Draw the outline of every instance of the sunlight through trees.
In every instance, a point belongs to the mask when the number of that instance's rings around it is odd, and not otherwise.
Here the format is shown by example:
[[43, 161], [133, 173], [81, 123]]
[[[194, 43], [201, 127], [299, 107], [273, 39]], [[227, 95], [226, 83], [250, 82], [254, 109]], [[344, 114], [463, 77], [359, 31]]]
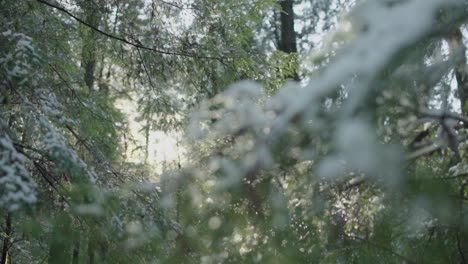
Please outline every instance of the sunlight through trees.
[[106, 263], [468, 263], [468, 94], [467, 37], [468, 5], [465, 0], [231, 0], [44, 0], [22, 1], [0, 0], [0, 239], [2, 248], [0, 264], [15, 263], [85, 264]]

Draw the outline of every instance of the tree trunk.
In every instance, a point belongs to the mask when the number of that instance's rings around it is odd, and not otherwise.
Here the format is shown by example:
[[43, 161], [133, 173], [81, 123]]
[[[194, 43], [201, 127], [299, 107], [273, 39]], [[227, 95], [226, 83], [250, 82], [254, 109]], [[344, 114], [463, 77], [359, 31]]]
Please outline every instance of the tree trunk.
[[54, 220], [52, 232], [50, 233], [49, 248], [49, 253], [48, 264], [54, 264], [71, 263], [72, 259], [72, 248], [70, 240], [72, 237], [72, 231], [71, 218], [66, 215], [57, 215]]
[[146, 123], [146, 125], [144, 129], [145, 129], [145, 150], [144, 163], [147, 164], [148, 164], [149, 154], [150, 135], [151, 125], [151, 115], [147, 118]]
[[8, 263], [8, 259], [10, 243], [10, 238], [12, 234], [12, 230], [11, 217], [9, 213], [7, 213], [5, 221], [5, 229], [3, 243], [2, 253], [1, 260], [1, 264], [6, 264]]
[[100, 262], [105, 263], [106, 263], [107, 258], [108, 246], [106, 242], [105, 241], [101, 241], [100, 246]]
[[[281, 35], [279, 49], [284, 52], [290, 54], [297, 53], [297, 46], [296, 33], [294, 29], [294, 21], [293, 0], [280, 0], [281, 12], [280, 16], [281, 28]], [[296, 70], [292, 75], [286, 77], [299, 81], [300, 80]]]
[[[54, 264], [69, 263], [70, 261], [69, 249], [64, 241], [60, 241], [60, 239], [56, 239], [54, 238], [50, 245], [49, 250], [49, 258], [48, 263], [50, 264]], [[56, 232], [53, 236], [61, 236], [60, 232]]]
[[94, 244], [91, 236], [90, 235], [88, 242], [88, 263], [90, 264], [94, 264], [95, 262], [95, 257]]
[[79, 263], [80, 245], [80, 235], [79, 231], [76, 231], [74, 239], [73, 249], [72, 254], [72, 264], [77, 264]]
[[[461, 110], [464, 115], [468, 115], [468, 72], [467, 65], [466, 52], [467, 48], [463, 43], [463, 35], [460, 29], [457, 28], [449, 40], [450, 51], [455, 61], [454, 71], [458, 86], [457, 89], [458, 94], [461, 104]], [[466, 127], [468, 124], [465, 124]]]
[[[81, 58], [81, 66], [84, 70], [84, 81], [90, 92], [92, 91], [94, 84], [95, 78], [94, 74], [96, 66], [96, 32], [92, 29], [88, 27], [84, 27], [83, 42]], [[99, 17], [98, 10], [96, 10], [96, 7], [86, 2], [82, 7], [82, 8], [86, 15], [85, 21], [89, 24], [99, 29]]]

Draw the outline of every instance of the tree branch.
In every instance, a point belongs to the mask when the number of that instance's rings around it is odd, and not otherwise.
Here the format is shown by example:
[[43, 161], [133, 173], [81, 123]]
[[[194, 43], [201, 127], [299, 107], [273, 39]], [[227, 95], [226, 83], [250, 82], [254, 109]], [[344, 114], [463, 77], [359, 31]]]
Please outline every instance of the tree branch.
[[[447, 147], [447, 143], [441, 140], [437, 141], [439, 142], [434, 142], [434, 143], [426, 147], [424, 147], [411, 153], [406, 157], [406, 161], [410, 161], [418, 158], [432, 153], [440, 149]], [[468, 140], [468, 136], [464, 136], [457, 139], [457, 142], [463, 142]]]
[[217, 60], [221, 61], [222, 59], [221, 57], [203, 56], [188, 53], [178, 52], [167, 51], [145, 46], [140, 43], [138, 43], [129, 40], [123, 37], [117, 36], [110, 33], [104, 31], [88, 23], [82, 19], [73, 14], [69, 11], [64, 8], [43, 0], [37, 0], [38, 2], [53, 8], [66, 14], [71, 17], [75, 20], [82, 24], [99, 33], [107, 37], [124, 43], [132, 46], [138, 48], [151, 51], [162, 54], [174, 56], [188, 57], [200, 59], [206, 59]]
[[422, 110], [420, 111], [419, 111], [421, 115], [425, 116], [423, 117], [438, 119], [444, 120], [445, 119], [451, 119], [463, 122], [463, 123], [468, 124], [468, 119], [466, 116], [448, 112], [438, 112], [432, 111]]

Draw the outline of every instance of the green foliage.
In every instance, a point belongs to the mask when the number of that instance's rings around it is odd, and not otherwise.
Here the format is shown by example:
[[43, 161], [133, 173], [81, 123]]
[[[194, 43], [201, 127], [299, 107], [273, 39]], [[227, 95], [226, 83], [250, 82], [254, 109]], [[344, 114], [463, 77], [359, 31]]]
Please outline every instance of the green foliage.
[[[353, 1], [332, 0], [315, 2], [295, 1], [301, 53], [285, 53], [275, 49], [282, 26], [276, 19], [281, 6], [274, 0], [206, 1], [77, 1], [67, 2], [39, 0], [34, 2], [0, 1], [0, 203], [2, 256], [14, 263], [430, 263], [463, 263], [468, 255], [467, 188], [467, 121], [464, 98], [466, 61], [457, 57], [466, 52], [466, 2], [459, 0], [362, 1], [337, 23], [338, 12], [349, 9]], [[137, 103], [138, 121], [147, 140], [153, 130], [182, 133], [186, 154], [173, 163], [164, 163], [161, 174], [145, 163], [130, 163], [124, 156], [134, 147], [130, 132], [133, 121], [116, 107], [132, 100]], [[312, 66], [302, 50], [315, 45], [319, 47]], [[314, 44], [317, 35], [337, 24], [336, 33]], [[305, 79], [300, 83], [286, 80], [297, 72]]]

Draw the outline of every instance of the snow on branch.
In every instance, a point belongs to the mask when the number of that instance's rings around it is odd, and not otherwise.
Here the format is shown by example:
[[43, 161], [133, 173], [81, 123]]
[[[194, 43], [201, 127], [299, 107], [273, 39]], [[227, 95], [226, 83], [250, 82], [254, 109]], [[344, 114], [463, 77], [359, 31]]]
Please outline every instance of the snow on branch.
[[18, 209], [23, 204], [32, 204], [36, 202], [35, 184], [29, 174], [26, 165], [25, 157], [18, 152], [13, 145], [12, 141], [6, 133], [0, 130], [0, 207], [5, 207], [9, 210], [13, 211]]
[[[450, 21], [438, 22], [442, 10], [449, 12], [458, 10], [466, 5], [464, 0], [410, 0], [406, 1], [366, 1], [355, 8], [350, 17], [350, 31], [352, 38], [349, 43], [345, 43], [331, 62], [324, 70], [311, 79], [305, 87], [290, 82], [271, 98], [258, 94], [258, 83], [242, 82], [229, 88], [226, 92], [203, 104], [199, 112], [193, 115], [191, 131], [194, 135], [212, 139], [218, 139], [215, 149], [223, 157], [213, 157], [223, 162], [215, 162], [217, 170], [232, 172], [227, 174], [238, 174], [247, 175], [251, 167], [247, 164], [262, 164], [259, 169], [270, 169], [276, 162], [256, 162], [257, 160], [270, 159], [276, 145], [290, 132], [308, 134], [318, 131], [317, 137], [333, 147], [331, 152], [317, 166], [323, 174], [336, 176], [343, 175], [346, 170], [362, 171], [369, 175], [381, 176], [389, 184], [394, 185], [400, 171], [402, 156], [398, 148], [385, 146], [379, 142], [374, 128], [370, 121], [358, 115], [358, 110], [366, 104], [366, 100], [381, 79], [383, 72], [390, 68], [396, 56], [429, 36], [440, 34], [446, 25], [455, 26], [467, 15], [463, 12], [451, 12]], [[325, 118], [323, 102], [346, 84], [348, 96], [336, 112], [328, 113]], [[294, 158], [307, 159], [309, 153], [315, 151], [313, 144], [296, 143], [290, 142], [289, 150], [279, 149], [280, 153], [295, 152]], [[230, 139], [231, 144], [227, 144], [228, 151], [218, 144]], [[226, 155], [235, 162], [228, 162]]]
[[93, 184], [96, 180], [97, 176], [93, 169], [88, 166], [79, 156], [76, 151], [69, 147], [65, 138], [63, 134], [58, 131], [55, 127], [48, 119], [42, 116], [38, 118], [43, 132], [42, 142], [44, 145], [44, 147], [49, 153], [58, 167], [63, 170], [70, 171], [73, 176], [79, 176], [84, 173]]

